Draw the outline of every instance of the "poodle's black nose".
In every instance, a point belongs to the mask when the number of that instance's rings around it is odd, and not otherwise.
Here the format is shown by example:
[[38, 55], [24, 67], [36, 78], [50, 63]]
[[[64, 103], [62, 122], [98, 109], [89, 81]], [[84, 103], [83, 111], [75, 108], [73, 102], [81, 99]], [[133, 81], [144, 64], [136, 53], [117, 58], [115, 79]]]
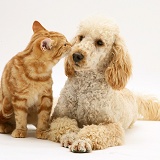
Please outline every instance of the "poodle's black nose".
[[84, 57], [81, 53], [75, 53], [74, 52], [73, 57], [74, 62], [78, 62], [82, 60]]

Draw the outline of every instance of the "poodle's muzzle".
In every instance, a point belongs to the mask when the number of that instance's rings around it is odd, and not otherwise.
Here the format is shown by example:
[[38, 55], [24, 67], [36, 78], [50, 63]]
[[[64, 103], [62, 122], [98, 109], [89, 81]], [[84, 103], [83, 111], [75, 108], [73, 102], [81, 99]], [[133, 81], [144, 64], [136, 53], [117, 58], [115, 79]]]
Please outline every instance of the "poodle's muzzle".
[[86, 60], [86, 57], [87, 53], [83, 50], [79, 48], [76, 48], [72, 50], [72, 52], [69, 57], [71, 58], [69, 58], [70, 60], [70, 65], [72, 62], [72, 66], [73, 66], [75, 70], [79, 70], [83, 68], [86, 68], [87, 63], [88, 64]]
[[81, 53], [77, 52], [78, 53], [75, 53], [72, 55], [73, 59], [74, 62], [77, 63], [81, 61], [84, 57]]

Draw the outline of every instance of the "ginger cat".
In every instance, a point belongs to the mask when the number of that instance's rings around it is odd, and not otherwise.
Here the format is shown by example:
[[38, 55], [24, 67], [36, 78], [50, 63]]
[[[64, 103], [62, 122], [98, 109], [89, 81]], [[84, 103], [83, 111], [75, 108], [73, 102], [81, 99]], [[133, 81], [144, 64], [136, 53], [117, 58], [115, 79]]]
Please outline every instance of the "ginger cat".
[[21, 52], [16, 55], [9, 61], [5, 67], [2, 75], [0, 93], [0, 133], [7, 133], [12, 132], [12, 137], [19, 138], [26, 137], [27, 131], [27, 124], [33, 124], [37, 127], [36, 132], [36, 138], [46, 139], [52, 105], [53, 98], [52, 97], [52, 76], [51, 78], [52, 71], [52, 67], [63, 57], [68, 53], [71, 48], [70, 44], [65, 37], [65, 36], [60, 33], [51, 31], [52, 32], [47, 31], [38, 21], [34, 21], [32, 28], [34, 33], [28, 45], [25, 50]]

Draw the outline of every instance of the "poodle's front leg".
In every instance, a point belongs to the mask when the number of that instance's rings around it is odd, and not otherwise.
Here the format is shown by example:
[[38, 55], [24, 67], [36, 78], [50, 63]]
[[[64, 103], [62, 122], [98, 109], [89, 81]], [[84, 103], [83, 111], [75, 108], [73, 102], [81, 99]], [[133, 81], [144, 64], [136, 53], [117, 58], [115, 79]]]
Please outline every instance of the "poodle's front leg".
[[122, 145], [124, 140], [124, 130], [121, 125], [122, 124], [116, 123], [112, 123], [105, 125], [106, 124], [94, 125], [90, 125], [86, 126], [79, 131], [77, 140], [74, 141], [70, 147], [70, 150], [73, 152], [92, 152], [90, 151], [95, 150], [106, 149], [104, 148], [115, 146]]
[[[60, 142], [60, 140], [62, 145], [62, 146], [69, 147], [67, 146], [71, 144], [69, 139], [71, 138], [67, 137], [67, 134], [71, 134], [70, 136], [74, 135], [75, 136], [78, 132], [79, 130], [77, 122], [75, 119], [71, 119], [67, 117], [64, 117], [60, 118], [60, 117], [56, 119], [53, 119], [50, 126], [50, 130], [48, 135], [48, 139], [55, 142]], [[67, 138], [63, 137], [63, 139], [65, 141], [61, 141], [61, 137], [63, 136], [64, 134], [66, 137]], [[65, 143], [69, 142], [68, 143], [68, 144]]]

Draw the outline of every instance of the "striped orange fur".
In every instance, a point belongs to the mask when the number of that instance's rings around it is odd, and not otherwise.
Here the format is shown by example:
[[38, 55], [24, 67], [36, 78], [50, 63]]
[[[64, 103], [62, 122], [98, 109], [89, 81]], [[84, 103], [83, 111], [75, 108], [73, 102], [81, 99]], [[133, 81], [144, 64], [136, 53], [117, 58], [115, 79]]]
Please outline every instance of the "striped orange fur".
[[0, 133], [7, 133], [12, 132], [12, 137], [26, 137], [27, 131], [27, 124], [29, 123], [34, 124], [37, 128], [35, 137], [45, 139], [47, 138], [48, 123], [52, 105], [53, 101], [52, 94], [52, 76], [51, 78], [52, 71], [52, 67], [63, 57], [67, 54], [71, 47], [65, 36], [60, 33], [51, 31], [47, 31], [38, 21], [34, 21], [32, 28], [34, 33], [28, 45], [24, 51], [20, 52], [13, 57], [6, 65], [3, 72], [1, 81], [0, 96]]

